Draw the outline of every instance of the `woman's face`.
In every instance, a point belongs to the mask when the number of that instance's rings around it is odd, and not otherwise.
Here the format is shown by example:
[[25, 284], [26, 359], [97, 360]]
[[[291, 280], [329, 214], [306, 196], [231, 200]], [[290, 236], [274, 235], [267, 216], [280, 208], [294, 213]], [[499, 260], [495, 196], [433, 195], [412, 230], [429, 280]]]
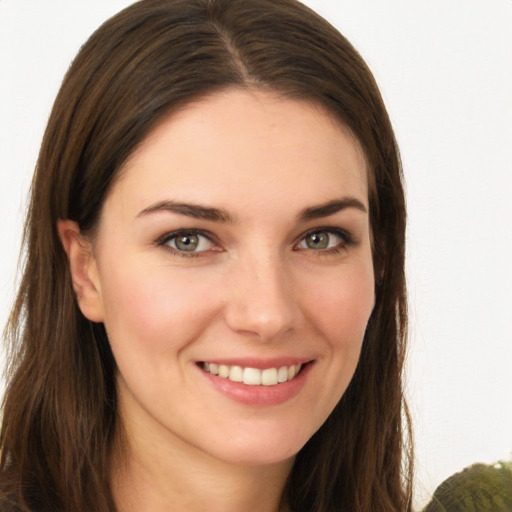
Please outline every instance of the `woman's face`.
[[355, 371], [367, 322], [374, 304], [374, 280], [369, 228], [366, 169], [362, 152], [352, 137], [317, 106], [268, 93], [228, 90], [194, 103], [173, 114], [150, 135], [128, 161], [104, 204], [90, 273], [97, 292], [97, 321], [104, 322], [118, 367], [120, 415], [131, 439], [144, 439], [165, 452], [166, 445], [230, 462], [256, 464], [283, 461], [292, 457], [320, 427], [344, 393]]

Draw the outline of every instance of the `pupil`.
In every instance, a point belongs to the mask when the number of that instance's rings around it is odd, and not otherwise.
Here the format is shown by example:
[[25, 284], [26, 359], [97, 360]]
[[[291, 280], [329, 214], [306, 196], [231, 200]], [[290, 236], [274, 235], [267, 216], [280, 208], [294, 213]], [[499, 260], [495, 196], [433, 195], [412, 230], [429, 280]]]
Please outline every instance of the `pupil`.
[[176, 247], [180, 250], [191, 252], [197, 248], [198, 242], [198, 237], [195, 235], [184, 235], [176, 238]]
[[310, 234], [307, 238], [307, 244], [309, 248], [316, 249], [323, 249], [327, 248], [329, 240], [327, 233], [319, 232], [321, 233], [316, 233]]

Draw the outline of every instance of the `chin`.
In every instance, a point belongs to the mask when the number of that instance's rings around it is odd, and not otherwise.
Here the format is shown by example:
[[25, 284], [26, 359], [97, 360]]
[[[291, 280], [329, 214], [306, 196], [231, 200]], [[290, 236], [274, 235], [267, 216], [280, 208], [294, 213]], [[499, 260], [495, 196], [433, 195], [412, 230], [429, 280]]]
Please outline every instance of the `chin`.
[[222, 440], [212, 442], [213, 449], [208, 450], [213, 457], [235, 465], [270, 465], [293, 461], [296, 455], [308, 441], [310, 436], [300, 432], [298, 427], [294, 432], [288, 427], [279, 427], [274, 430], [269, 427], [263, 426], [251, 436], [247, 431], [242, 435], [224, 435]]

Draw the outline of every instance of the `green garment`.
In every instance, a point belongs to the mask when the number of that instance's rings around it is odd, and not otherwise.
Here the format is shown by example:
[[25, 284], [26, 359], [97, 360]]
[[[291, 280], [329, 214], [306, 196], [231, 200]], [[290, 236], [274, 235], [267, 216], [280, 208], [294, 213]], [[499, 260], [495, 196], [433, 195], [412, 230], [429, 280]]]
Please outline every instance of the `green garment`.
[[439, 485], [435, 491], [432, 499], [422, 512], [512, 512], [512, 462], [499, 462], [492, 465], [476, 463], [453, 475]]

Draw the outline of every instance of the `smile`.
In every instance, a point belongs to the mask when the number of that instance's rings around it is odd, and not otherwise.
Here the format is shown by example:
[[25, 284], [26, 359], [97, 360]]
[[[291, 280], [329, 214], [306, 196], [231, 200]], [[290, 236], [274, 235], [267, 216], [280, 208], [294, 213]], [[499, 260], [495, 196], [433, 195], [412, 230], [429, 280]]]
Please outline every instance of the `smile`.
[[200, 366], [203, 370], [212, 374], [217, 375], [222, 378], [228, 379], [233, 382], [243, 383], [250, 386], [272, 386], [287, 382], [295, 378], [299, 373], [303, 364], [298, 364], [262, 369], [247, 367], [243, 367], [235, 365], [231, 366], [214, 363], [203, 362]]

